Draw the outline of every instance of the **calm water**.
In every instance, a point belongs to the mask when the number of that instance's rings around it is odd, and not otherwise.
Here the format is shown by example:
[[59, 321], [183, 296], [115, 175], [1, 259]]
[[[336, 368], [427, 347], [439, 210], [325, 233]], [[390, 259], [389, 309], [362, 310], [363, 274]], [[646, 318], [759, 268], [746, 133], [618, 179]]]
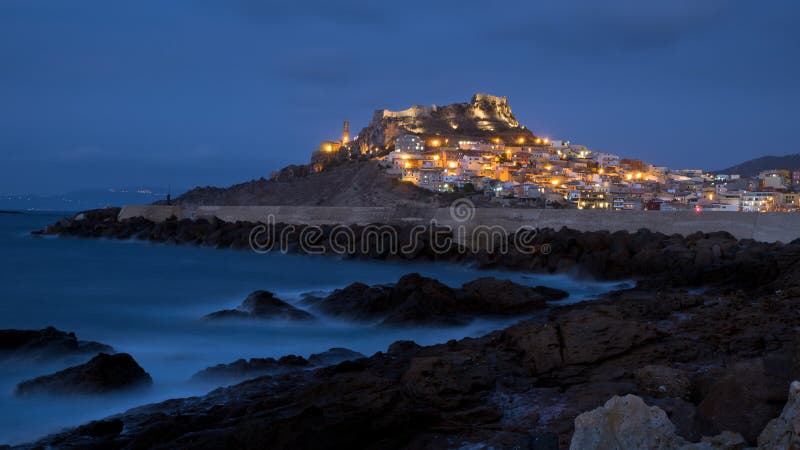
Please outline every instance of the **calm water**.
[[384, 330], [369, 326], [324, 322], [308, 326], [256, 323], [206, 323], [198, 319], [207, 313], [237, 306], [251, 291], [265, 288], [290, 301], [303, 292], [336, 289], [358, 280], [369, 284], [395, 282], [401, 275], [415, 271], [454, 286], [482, 276], [496, 276], [527, 284], [543, 284], [568, 290], [574, 302], [612, 289], [611, 283], [577, 282], [564, 276], [546, 276], [476, 270], [451, 264], [344, 261], [331, 258], [275, 254], [259, 255], [250, 252], [176, 246], [129, 241], [31, 237], [29, 232], [53, 222], [64, 215], [39, 213], [19, 215], [0, 214], [0, 328], [39, 329], [49, 325], [77, 333], [79, 339], [99, 341], [131, 355], [154, 377], [154, 387], [142, 394], [73, 400], [56, 398], [16, 399], [11, 394], [18, 381], [59, 370], [65, 365], [0, 365], [0, 443], [21, 443], [65, 427], [123, 411], [130, 407], [167, 398], [203, 394], [213, 387], [186, 383], [191, 374], [208, 366], [241, 358], [279, 356], [291, 353], [305, 356], [339, 345], [370, 355], [397, 340], [409, 338], [423, 345], [482, 334], [509, 323], [480, 321], [460, 328]]

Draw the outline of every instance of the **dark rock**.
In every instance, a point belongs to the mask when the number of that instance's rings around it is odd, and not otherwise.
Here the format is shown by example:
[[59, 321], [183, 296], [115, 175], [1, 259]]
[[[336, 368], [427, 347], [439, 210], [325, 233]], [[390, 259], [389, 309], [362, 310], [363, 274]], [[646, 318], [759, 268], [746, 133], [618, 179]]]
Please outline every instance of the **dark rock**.
[[308, 363], [313, 366], [318, 367], [337, 364], [341, 362], [366, 357], [362, 354], [345, 348], [335, 347], [321, 353], [312, 354], [308, 358]]
[[500, 280], [489, 277], [483, 277], [463, 285], [459, 296], [461, 301], [471, 302], [478, 313], [491, 315], [520, 314], [544, 307], [548, 301], [564, 299], [570, 295], [565, 291], [541, 286], [533, 287], [523, 286], [507, 280]]
[[293, 321], [305, 321], [314, 320], [314, 316], [307, 312], [297, 308], [274, 296], [271, 292], [261, 290], [251, 293], [237, 309], [233, 310], [222, 310], [205, 316], [205, 319], [241, 319], [245, 318]]
[[15, 391], [17, 395], [56, 394], [98, 394], [151, 385], [152, 380], [149, 374], [143, 370], [129, 354], [121, 353], [112, 355], [100, 353], [85, 364], [68, 368], [50, 375], [38, 377], [18, 384]]
[[229, 364], [221, 364], [207, 368], [193, 375], [192, 380], [206, 382], [228, 382], [239, 381], [265, 375], [278, 375], [307, 369], [318, 368], [338, 364], [342, 362], [366, 357], [362, 354], [345, 348], [332, 348], [324, 352], [310, 355], [308, 359], [294, 355], [283, 356], [279, 359], [271, 358], [252, 358], [248, 360], [241, 359]]
[[110, 346], [95, 342], [78, 340], [74, 333], [61, 331], [51, 327], [40, 330], [0, 330], [0, 359], [16, 359], [37, 360], [54, 359], [81, 356], [103, 352], [110, 353], [114, 351]]
[[109, 419], [107, 420], [99, 420], [90, 422], [75, 429], [76, 434], [92, 437], [103, 437], [117, 435], [121, 433], [124, 428], [124, 424], [122, 420], [118, 419]]

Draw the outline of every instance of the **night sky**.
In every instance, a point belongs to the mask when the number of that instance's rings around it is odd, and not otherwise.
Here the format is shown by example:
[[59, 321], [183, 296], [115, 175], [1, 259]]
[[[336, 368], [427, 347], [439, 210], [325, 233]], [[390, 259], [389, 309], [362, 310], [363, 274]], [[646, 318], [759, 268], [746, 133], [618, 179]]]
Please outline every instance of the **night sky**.
[[274, 3], [250, 0], [206, 1], [0, 0], [0, 193], [55, 193], [81, 188], [145, 185], [166, 186], [225, 185], [264, 175], [289, 163], [305, 163], [319, 141], [339, 136], [342, 119], [350, 118], [354, 132], [365, 126], [376, 108], [404, 109], [412, 104], [443, 104], [468, 101], [475, 91], [508, 97], [516, 117], [535, 133], [676, 168], [697, 167], [716, 170], [757, 156], [800, 152], [796, 133], [800, 100], [800, 1], [752, 1], [672, 0], [659, 2], [631, 1], [474, 2], [470, 1], [297, 1]]

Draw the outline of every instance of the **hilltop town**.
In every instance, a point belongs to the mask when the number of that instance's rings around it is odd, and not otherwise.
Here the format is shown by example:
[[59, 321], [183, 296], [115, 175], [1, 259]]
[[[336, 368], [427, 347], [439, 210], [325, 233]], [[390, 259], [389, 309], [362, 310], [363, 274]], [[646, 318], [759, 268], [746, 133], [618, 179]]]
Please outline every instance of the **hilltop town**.
[[732, 211], [757, 212], [795, 212], [799, 210], [800, 167], [778, 167], [747, 175], [735, 173], [708, 173], [699, 168], [672, 169], [562, 140], [537, 135], [518, 122], [511, 111], [507, 98], [476, 93], [470, 102], [441, 106], [416, 106], [400, 111], [377, 110], [369, 124], [351, 139], [348, 120], [344, 122], [341, 139], [322, 142], [310, 158], [309, 172], [330, 171], [345, 161], [369, 159], [378, 161], [389, 175], [433, 192], [456, 192], [483, 196], [491, 202], [516, 206], [552, 207], [586, 209]]

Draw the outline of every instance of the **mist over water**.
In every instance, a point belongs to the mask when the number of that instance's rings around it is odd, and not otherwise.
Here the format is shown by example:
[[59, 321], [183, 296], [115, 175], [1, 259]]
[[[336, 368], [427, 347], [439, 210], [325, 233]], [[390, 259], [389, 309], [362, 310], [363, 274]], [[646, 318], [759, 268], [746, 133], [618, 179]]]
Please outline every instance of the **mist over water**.
[[263, 288], [292, 303], [304, 292], [334, 290], [356, 281], [370, 284], [395, 282], [401, 276], [414, 271], [454, 287], [485, 275], [508, 279], [524, 284], [557, 287], [571, 292], [570, 301], [579, 301], [612, 289], [616, 284], [572, 280], [568, 277], [479, 270], [459, 265], [439, 263], [400, 263], [348, 260], [274, 253], [262, 255], [251, 252], [156, 244], [134, 241], [31, 237], [29, 233], [59, 219], [63, 214], [40, 213], [18, 215], [0, 214], [0, 245], [4, 254], [0, 262], [0, 329], [40, 329], [51, 325], [64, 331], [74, 331], [79, 339], [97, 341], [113, 346], [116, 351], [130, 353], [153, 378], [154, 386], [146, 391], [77, 400], [57, 397], [15, 398], [12, 390], [20, 381], [59, 370], [90, 359], [41, 364], [12, 363], [0, 365], [0, 443], [23, 443], [59, 429], [120, 412], [134, 406], [170, 398], [204, 394], [216, 386], [188, 383], [193, 374], [209, 366], [250, 357], [279, 357], [290, 353], [304, 356], [342, 346], [369, 355], [386, 349], [393, 341], [408, 339], [424, 345], [484, 334], [520, 319], [500, 321], [478, 320], [464, 327], [382, 329], [367, 325], [356, 325], [322, 319], [312, 324], [290, 324], [252, 321], [208, 323], [199, 319], [207, 313], [238, 306], [250, 292]]

